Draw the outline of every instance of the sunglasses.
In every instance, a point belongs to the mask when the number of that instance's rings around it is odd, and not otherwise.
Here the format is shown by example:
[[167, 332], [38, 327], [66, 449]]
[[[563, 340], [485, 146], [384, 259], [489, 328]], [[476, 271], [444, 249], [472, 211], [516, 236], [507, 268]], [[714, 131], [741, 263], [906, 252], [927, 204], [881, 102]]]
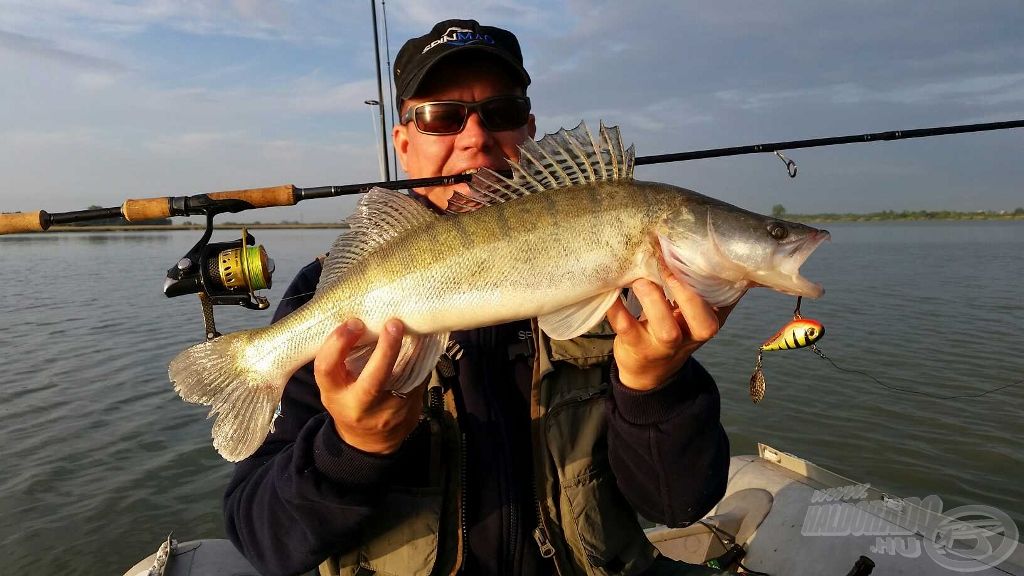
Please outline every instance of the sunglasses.
[[464, 129], [470, 113], [476, 112], [485, 128], [492, 132], [497, 132], [517, 129], [527, 124], [531, 108], [530, 98], [523, 96], [498, 96], [477, 102], [443, 101], [421, 103], [410, 108], [402, 115], [401, 121], [403, 125], [413, 121], [417, 130], [421, 133], [429, 135], [446, 135], [457, 134]]

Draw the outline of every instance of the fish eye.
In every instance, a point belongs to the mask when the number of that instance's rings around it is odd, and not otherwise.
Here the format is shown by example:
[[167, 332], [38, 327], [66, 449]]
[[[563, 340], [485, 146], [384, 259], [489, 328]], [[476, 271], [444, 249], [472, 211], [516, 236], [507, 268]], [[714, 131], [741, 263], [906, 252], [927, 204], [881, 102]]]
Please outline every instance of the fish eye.
[[808, 327], [805, 332], [807, 337], [810, 338], [814, 338], [817, 332], [815, 328], [812, 327]]
[[783, 240], [788, 236], [789, 232], [787, 228], [784, 224], [777, 222], [773, 222], [768, 225], [768, 232], [774, 239], [779, 240]]

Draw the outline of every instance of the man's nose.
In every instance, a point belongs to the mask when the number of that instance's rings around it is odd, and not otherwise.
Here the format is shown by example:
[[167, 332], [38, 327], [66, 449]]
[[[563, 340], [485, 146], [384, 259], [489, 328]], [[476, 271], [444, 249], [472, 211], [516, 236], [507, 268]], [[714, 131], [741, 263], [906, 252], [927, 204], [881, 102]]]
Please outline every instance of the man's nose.
[[490, 146], [493, 141], [493, 135], [484, 125], [478, 113], [475, 110], [468, 115], [464, 129], [458, 134], [458, 145], [464, 148], [479, 148], [484, 149]]

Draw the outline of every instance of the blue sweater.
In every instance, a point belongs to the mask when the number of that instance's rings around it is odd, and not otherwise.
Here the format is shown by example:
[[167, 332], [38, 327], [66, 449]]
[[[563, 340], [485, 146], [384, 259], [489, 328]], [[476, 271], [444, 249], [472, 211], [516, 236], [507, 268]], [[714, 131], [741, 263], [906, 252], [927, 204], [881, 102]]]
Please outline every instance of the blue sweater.
[[[275, 421], [275, 430], [256, 453], [238, 464], [223, 499], [227, 533], [237, 548], [265, 575], [296, 574], [312, 570], [327, 557], [345, 548], [365, 519], [373, 515], [386, 487], [398, 483], [415, 486], [428, 467], [425, 429], [416, 429], [395, 454], [383, 455], [367, 454], [342, 442], [323, 407], [310, 364], [298, 370], [285, 388], [281, 417]], [[533, 362], [526, 342], [531, 338], [529, 321], [452, 334], [463, 348], [456, 390], [460, 427], [466, 437], [468, 471], [466, 493], [467, 548], [464, 574], [553, 574], [551, 562], [542, 559], [531, 535], [536, 525], [532, 475], [529, 396]], [[611, 391], [607, 399], [609, 460], [621, 491], [636, 511], [649, 520], [673, 526], [686, 525], [704, 516], [724, 494], [729, 462], [729, 442], [719, 420], [719, 394], [712, 377], [692, 358], [670, 383], [649, 392], [635, 392], [623, 386], [610, 369]], [[279, 320], [309, 299], [319, 279], [322, 265], [315, 261], [302, 270], [289, 287], [273, 319]]]

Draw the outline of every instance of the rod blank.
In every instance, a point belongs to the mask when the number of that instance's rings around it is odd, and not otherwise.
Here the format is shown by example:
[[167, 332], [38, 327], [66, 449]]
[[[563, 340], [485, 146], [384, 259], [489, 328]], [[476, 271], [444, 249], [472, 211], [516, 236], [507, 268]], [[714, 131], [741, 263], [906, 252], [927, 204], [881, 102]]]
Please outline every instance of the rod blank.
[[[293, 205], [302, 200], [363, 193], [376, 186], [396, 190], [432, 186], [445, 186], [471, 180], [471, 174], [456, 175], [344, 185], [301, 188], [290, 185], [217, 192], [190, 196], [128, 200], [120, 207], [49, 214], [45, 211], [0, 214], [0, 234], [45, 231], [52, 225], [115, 217], [120, 216], [131, 222], [177, 216], [204, 214], [221, 204], [231, 203], [230, 210], [222, 207], [220, 211], [236, 212], [256, 208]], [[637, 166], [681, 161], [759, 153], [766, 153], [803, 148], [885, 141], [1018, 128], [1024, 127], [1024, 120], [1009, 121], [881, 132], [813, 139], [775, 142], [745, 146], [711, 149], [679, 153], [637, 157], [634, 162]]]

